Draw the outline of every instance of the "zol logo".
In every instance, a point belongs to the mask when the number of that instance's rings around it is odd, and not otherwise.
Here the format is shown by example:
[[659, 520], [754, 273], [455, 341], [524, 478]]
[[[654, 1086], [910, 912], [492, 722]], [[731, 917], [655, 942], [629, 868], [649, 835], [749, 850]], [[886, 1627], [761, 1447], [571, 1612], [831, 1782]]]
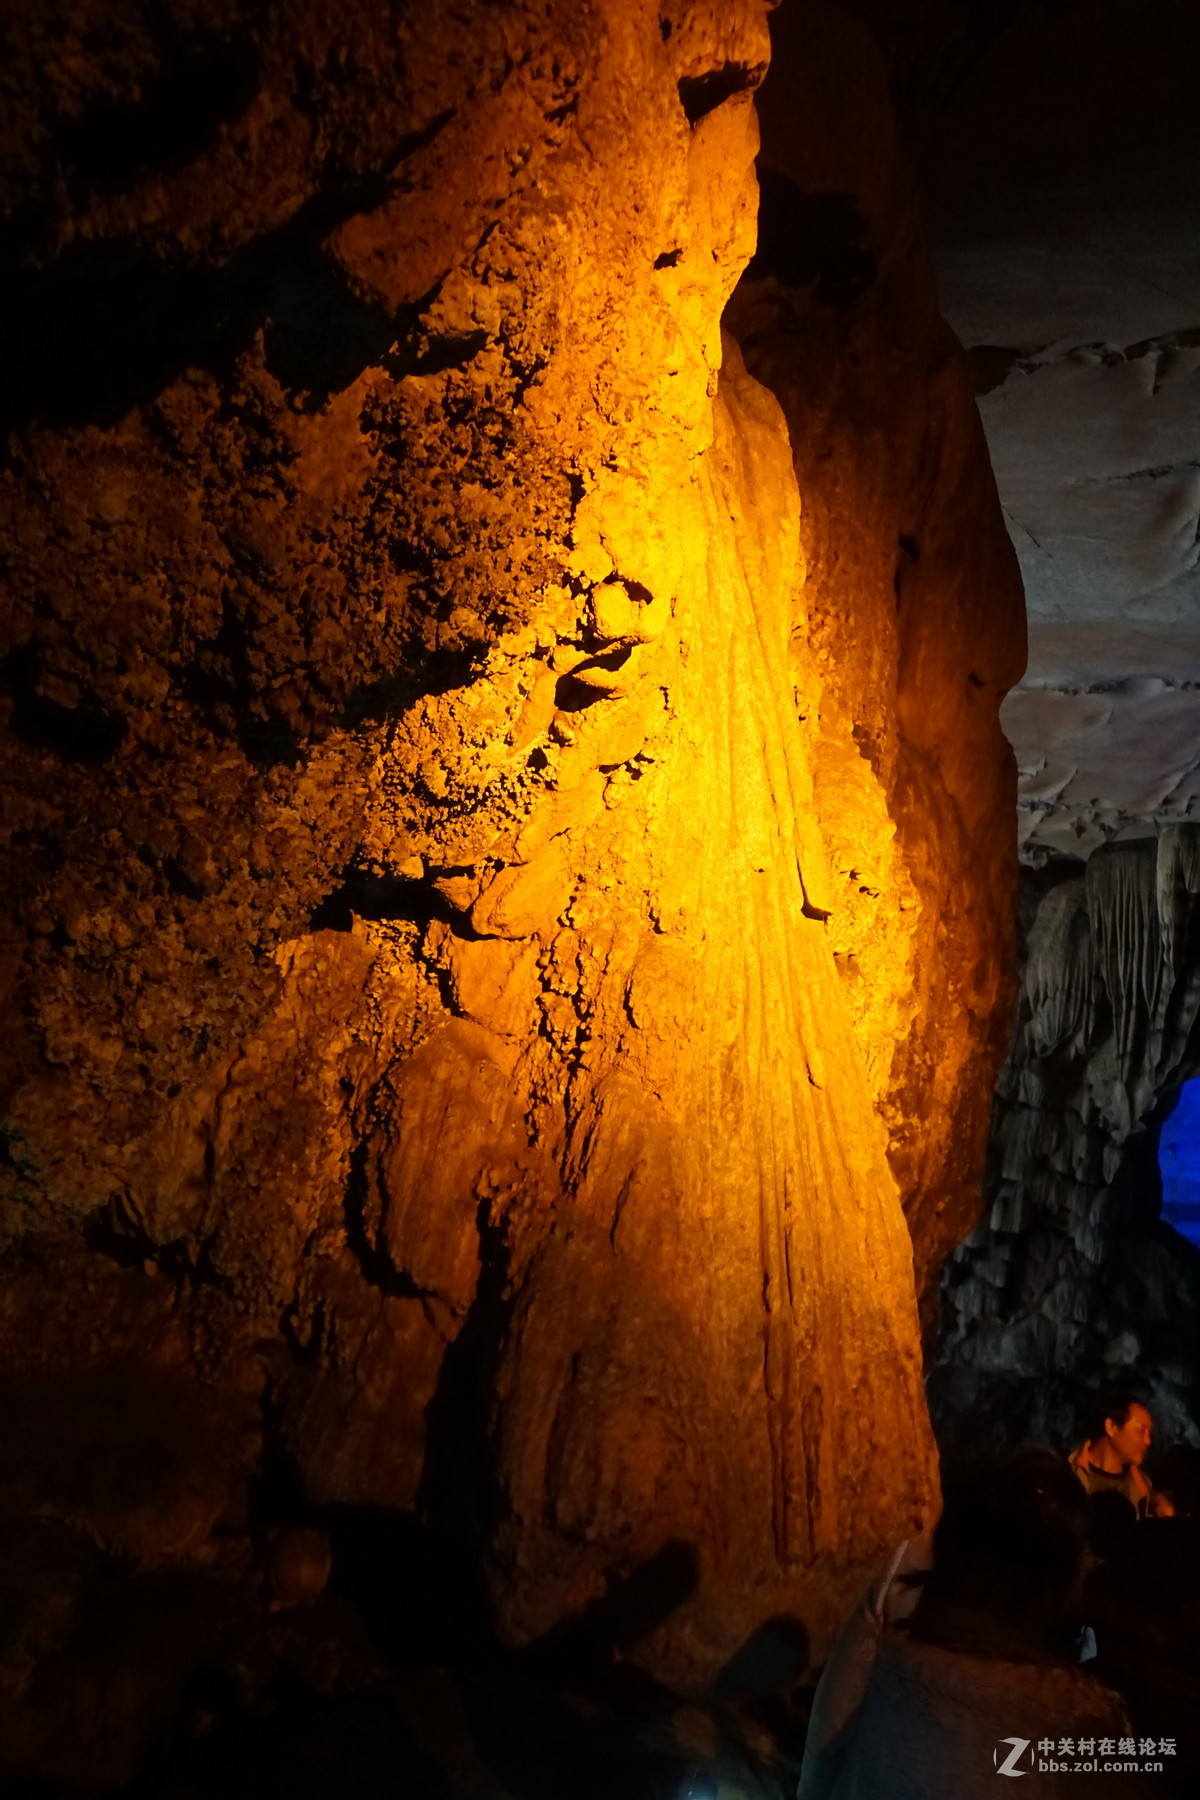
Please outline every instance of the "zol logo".
[[[1013, 1777], [1020, 1777], [1030, 1772], [1016, 1765], [1031, 1746], [1031, 1740], [1015, 1737], [1002, 1739], [994, 1751], [994, 1762], [998, 1774]], [[1011, 1746], [1002, 1762], [1001, 1757], [1005, 1746]]]

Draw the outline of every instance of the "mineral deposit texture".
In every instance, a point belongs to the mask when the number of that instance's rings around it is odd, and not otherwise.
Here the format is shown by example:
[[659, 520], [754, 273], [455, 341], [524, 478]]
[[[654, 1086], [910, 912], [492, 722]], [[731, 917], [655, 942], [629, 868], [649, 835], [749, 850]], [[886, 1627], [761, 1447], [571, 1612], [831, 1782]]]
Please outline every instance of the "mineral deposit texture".
[[7, 1242], [0, 1357], [17, 1405], [6, 1516], [33, 1510], [147, 1569], [201, 1566], [246, 1525], [246, 1491], [286, 1470], [310, 1509], [373, 1507], [435, 1519], [480, 1561], [506, 1639], [534, 1640], [674, 1544], [695, 1574], [630, 1653], [679, 1686], [702, 1685], [764, 1617], [797, 1614], [819, 1647], [866, 1569], [937, 1503], [914, 1281], [969, 1224], [1003, 1011], [1013, 857], [1012, 774], [996, 707], [1021, 668], [1020, 594], [958, 350], [940, 325], [870, 43], [831, 7], [784, 16], [764, 167], [797, 251], [762, 250], [723, 337], [722, 314], [757, 245], [756, 96], [772, 52], [759, 0], [317, 5], [305, 0], [116, 7], [28, 0], [4, 21], [6, 288], [23, 347], [4, 377], [5, 702]]

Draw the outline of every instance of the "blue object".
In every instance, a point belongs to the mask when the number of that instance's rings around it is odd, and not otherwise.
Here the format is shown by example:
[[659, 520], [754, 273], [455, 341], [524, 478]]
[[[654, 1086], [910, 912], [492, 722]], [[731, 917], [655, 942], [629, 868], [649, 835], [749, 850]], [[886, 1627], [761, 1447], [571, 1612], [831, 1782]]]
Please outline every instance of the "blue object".
[[1175, 1107], [1161, 1128], [1158, 1157], [1162, 1181], [1162, 1220], [1200, 1248], [1200, 1083], [1199, 1079], [1184, 1084]]
[[714, 1778], [704, 1772], [694, 1772], [689, 1774], [679, 1792], [678, 1800], [718, 1800], [719, 1790]]

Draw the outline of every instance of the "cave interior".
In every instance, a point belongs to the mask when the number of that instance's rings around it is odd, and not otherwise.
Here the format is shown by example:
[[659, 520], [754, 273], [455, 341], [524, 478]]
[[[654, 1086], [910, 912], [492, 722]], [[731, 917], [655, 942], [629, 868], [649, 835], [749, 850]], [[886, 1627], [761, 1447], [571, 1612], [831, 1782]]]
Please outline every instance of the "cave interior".
[[1185, 0], [14, 0], [0, 21], [0, 168], [3, 913], [0, 1162], [0, 1791], [20, 1800], [390, 1796], [419, 1800], [791, 1800], [819, 1676], [842, 1620], [898, 1544], [927, 1538], [955, 1472], [1079, 1444], [1097, 1396], [1129, 1389], [1154, 1419], [1149, 1471], [1175, 1512], [1140, 1529], [1138, 1574], [1100, 1673], [1171, 1763], [1139, 1792], [1193, 1794], [1200, 1765], [1200, 118], [1200, 8]]

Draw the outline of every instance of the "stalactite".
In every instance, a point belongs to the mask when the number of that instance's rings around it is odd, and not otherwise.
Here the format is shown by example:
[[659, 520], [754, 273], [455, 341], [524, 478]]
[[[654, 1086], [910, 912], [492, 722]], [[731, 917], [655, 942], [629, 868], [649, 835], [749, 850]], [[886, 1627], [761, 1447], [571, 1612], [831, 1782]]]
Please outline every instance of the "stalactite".
[[[945, 1337], [930, 1387], [942, 1434], [952, 1444], [991, 1433], [994, 1442], [1019, 1442], [1030, 1430], [1062, 1439], [1074, 1429], [1080, 1395], [1122, 1373], [1154, 1391], [1164, 1429], [1192, 1438], [1191, 1386], [1195, 1379], [1188, 1319], [1200, 1296], [1200, 1275], [1192, 1248], [1156, 1222], [1150, 1200], [1154, 1177], [1141, 1163], [1143, 1132], [1156, 1106], [1200, 1069], [1200, 881], [1200, 828], [1183, 825], [1159, 839], [1108, 847], [1090, 858], [1084, 876], [1061, 879], [1043, 895], [1032, 924], [1012, 1046], [1000, 1080], [989, 1154], [987, 1222], [954, 1254], [943, 1285]], [[977, 1283], [982, 1270], [997, 1275], [991, 1305], [981, 1310]]]
[[1083, 1043], [1091, 1036], [1096, 985], [1092, 939], [1088, 929], [1081, 882], [1068, 882], [1052, 890], [1039, 910], [1030, 934], [1024, 984], [1030, 1012], [1029, 1035], [1041, 1056], [1048, 1056], [1067, 1043]]

